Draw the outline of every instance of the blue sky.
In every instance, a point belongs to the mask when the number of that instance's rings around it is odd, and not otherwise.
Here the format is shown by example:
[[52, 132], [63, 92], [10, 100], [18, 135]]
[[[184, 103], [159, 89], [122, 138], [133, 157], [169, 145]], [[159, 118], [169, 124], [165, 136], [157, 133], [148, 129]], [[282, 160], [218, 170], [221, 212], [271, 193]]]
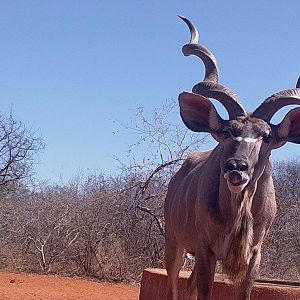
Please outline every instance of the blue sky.
[[[289, 1], [215, 1], [44, 1], [28, 1], [0, 1], [0, 89], [1, 113], [7, 114], [12, 108], [15, 116], [29, 127], [41, 134], [46, 144], [46, 148], [37, 167], [37, 178], [55, 181], [61, 176], [65, 179], [70, 178], [80, 170], [103, 171], [107, 173], [117, 172], [117, 165], [113, 157], [123, 157], [132, 138], [128, 133], [113, 135], [113, 131], [120, 129], [113, 121], [128, 122], [137, 106], [142, 105], [150, 111], [168, 99], [175, 99], [182, 90], [191, 90], [192, 86], [203, 78], [203, 65], [195, 58], [182, 57], [181, 48], [189, 39], [188, 27], [175, 16], [179, 13], [190, 18], [199, 29], [202, 43], [214, 53], [218, 61], [221, 77], [221, 83], [229, 87], [237, 93], [248, 111], [252, 111], [267, 97], [276, 92], [293, 87], [300, 73], [300, 25], [299, 18], [300, 4], [299, 0]], [[274, 151], [274, 157], [278, 159], [297, 157], [300, 149], [298, 145], [286, 145], [284, 148]], [[277, 115], [275, 123], [280, 121], [286, 110]], [[139, 149], [141, 156], [147, 149]], [[178, 115], [176, 122], [181, 122]]]

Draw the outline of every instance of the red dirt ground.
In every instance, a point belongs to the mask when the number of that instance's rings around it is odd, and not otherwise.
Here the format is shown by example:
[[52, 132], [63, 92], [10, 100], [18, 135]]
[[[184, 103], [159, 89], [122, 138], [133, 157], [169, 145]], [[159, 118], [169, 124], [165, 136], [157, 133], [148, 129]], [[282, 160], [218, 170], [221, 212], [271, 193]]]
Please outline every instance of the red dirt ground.
[[64, 300], [137, 300], [139, 297], [139, 286], [113, 284], [105, 283], [100, 283], [81, 279], [77, 279], [54, 276], [49, 276], [25, 274], [5, 273], [0, 272], [0, 300]]

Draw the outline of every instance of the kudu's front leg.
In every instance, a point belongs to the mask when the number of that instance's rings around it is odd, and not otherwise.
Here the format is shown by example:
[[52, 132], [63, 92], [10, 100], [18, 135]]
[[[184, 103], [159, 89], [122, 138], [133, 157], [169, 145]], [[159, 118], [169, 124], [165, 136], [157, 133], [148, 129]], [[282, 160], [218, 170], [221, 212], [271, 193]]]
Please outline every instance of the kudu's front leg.
[[252, 252], [252, 256], [250, 260], [248, 270], [245, 278], [241, 283], [236, 289], [236, 299], [239, 300], [250, 300], [250, 296], [252, 287], [256, 278], [257, 278], [258, 274], [261, 257], [261, 246], [257, 247], [255, 247]]
[[[195, 280], [190, 284], [195, 284], [197, 291], [198, 297], [197, 295], [197, 300], [210, 300], [212, 296], [212, 291], [214, 279], [216, 260], [214, 253], [210, 249], [210, 248], [206, 246], [201, 243], [197, 248], [195, 259], [195, 268], [194, 272]], [[189, 289], [190, 295], [194, 295], [192, 287]], [[187, 299], [192, 299], [188, 295]]]
[[166, 234], [165, 253], [165, 258], [166, 268], [168, 276], [169, 282], [169, 288], [168, 292], [167, 297], [168, 300], [178, 300], [178, 280], [179, 272], [184, 262], [184, 249], [176, 244], [176, 243], [175, 239], [171, 237], [171, 235]]

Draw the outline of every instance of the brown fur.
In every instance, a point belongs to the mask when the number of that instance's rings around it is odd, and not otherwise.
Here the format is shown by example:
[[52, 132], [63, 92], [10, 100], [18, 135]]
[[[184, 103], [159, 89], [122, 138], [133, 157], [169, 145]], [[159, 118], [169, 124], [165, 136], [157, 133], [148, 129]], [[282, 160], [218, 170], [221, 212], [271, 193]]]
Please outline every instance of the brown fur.
[[237, 215], [236, 216], [233, 227], [233, 237], [225, 259], [223, 263], [226, 272], [230, 277], [235, 284], [240, 283], [242, 279], [244, 279], [246, 275], [250, 258], [250, 250], [252, 245], [253, 237], [253, 217], [251, 211], [251, 200], [245, 195], [241, 200], [239, 198]]

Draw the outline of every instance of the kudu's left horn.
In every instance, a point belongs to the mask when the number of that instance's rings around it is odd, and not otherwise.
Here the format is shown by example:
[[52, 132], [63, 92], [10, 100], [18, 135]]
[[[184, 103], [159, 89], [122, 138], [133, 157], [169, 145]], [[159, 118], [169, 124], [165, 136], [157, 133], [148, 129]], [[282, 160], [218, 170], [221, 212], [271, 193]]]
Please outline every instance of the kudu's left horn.
[[278, 110], [288, 105], [300, 105], [300, 78], [299, 76], [295, 89], [291, 89], [279, 92], [267, 98], [252, 114], [253, 117], [259, 118], [264, 120], [269, 123], [271, 119]]
[[182, 51], [185, 56], [194, 55], [200, 58], [203, 62], [205, 66], [205, 76], [203, 81], [195, 85], [192, 89], [193, 93], [201, 95], [208, 98], [212, 98], [217, 100], [225, 107], [228, 112], [230, 119], [240, 116], [245, 115], [246, 113], [239, 101], [238, 96], [234, 94], [231, 90], [218, 83], [219, 81], [219, 74], [216, 59], [212, 53], [206, 48], [199, 44], [199, 34], [197, 30], [190, 20], [184, 17], [179, 15], [179, 16], [188, 26], [190, 30], [191, 38], [189, 43], [183, 46]]

